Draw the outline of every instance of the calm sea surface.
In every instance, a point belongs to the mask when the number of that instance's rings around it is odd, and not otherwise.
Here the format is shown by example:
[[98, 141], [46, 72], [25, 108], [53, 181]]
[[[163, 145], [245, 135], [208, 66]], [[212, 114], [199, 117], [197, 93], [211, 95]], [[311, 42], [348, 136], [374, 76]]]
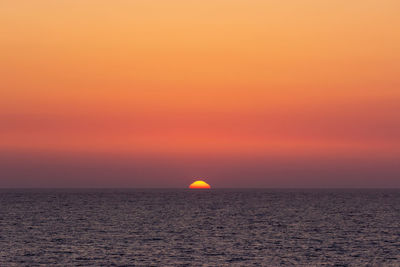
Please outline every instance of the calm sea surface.
[[400, 190], [394, 190], [311, 190], [307, 191], [285, 190], [213, 190], [207, 191], [171, 190], [0, 190], [0, 266], [238, 266], [400, 266]]

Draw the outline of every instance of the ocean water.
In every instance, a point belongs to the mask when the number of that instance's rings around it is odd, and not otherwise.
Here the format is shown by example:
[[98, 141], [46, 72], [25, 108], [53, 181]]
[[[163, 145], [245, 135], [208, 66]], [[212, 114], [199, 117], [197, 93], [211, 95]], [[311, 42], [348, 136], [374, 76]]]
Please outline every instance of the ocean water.
[[4, 190], [0, 191], [0, 266], [400, 266], [400, 190], [210, 190], [206, 191], [190, 190]]

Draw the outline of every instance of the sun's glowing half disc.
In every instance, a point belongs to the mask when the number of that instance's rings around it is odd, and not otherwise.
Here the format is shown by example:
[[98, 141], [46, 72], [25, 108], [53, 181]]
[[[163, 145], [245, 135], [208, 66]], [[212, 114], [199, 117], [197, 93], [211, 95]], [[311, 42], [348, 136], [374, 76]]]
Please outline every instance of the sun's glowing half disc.
[[189, 188], [192, 189], [209, 189], [211, 188], [210, 185], [203, 181], [199, 180], [200, 181], [196, 181], [191, 184], [190, 184]]

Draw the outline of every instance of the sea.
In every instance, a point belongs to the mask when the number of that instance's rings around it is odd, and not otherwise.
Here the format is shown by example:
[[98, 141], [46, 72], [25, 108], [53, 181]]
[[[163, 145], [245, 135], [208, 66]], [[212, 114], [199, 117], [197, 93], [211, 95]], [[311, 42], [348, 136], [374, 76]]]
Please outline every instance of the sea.
[[400, 266], [400, 190], [378, 189], [220, 189], [204, 190], [170, 189], [0, 189], [0, 266], [240, 266]]

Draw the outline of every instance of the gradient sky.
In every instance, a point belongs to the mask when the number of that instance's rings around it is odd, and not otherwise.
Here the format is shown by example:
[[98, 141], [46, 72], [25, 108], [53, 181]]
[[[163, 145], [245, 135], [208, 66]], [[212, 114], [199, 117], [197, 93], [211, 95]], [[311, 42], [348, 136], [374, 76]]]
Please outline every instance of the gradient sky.
[[400, 1], [396, 0], [286, 0], [167, 0], [84, 0], [1, 0], [0, 5], [0, 186], [119, 186], [142, 187], [187, 187], [195, 178], [204, 180], [214, 187], [325, 186], [400, 186]]

